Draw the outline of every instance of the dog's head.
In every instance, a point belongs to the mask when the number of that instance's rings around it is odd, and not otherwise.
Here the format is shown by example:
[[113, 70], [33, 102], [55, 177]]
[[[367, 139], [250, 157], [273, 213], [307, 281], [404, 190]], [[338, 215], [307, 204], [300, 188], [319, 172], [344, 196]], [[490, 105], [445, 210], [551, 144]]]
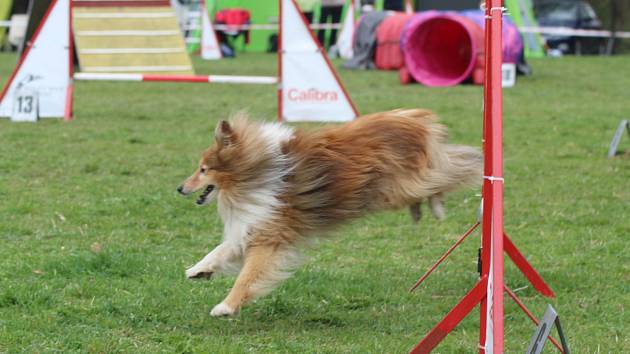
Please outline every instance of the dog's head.
[[196, 202], [199, 206], [205, 204], [213, 199], [218, 194], [218, 189], [227, 185], [234, 171], [234, 160], [239, 150], [238, 137], [231, 125], [226, 121], [220, 121], [215, 130], [215, 142], [203, 154], [198, 167], [192, 175], [186, 179], [182, 185], [177, 188], [178, 192], [184, 195], [188, 195], [203, 189], [203, 191]]

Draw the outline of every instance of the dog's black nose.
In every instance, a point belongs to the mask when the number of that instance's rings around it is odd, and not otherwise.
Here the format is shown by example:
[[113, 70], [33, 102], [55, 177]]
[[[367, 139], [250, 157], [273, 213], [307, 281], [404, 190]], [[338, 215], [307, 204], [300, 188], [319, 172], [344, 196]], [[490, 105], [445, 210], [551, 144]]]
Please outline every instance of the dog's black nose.
[[177, 190], [180, 194], [185, 195], [184, 191], [183, 190], [183, 186], [179, 186], [177, 189]]

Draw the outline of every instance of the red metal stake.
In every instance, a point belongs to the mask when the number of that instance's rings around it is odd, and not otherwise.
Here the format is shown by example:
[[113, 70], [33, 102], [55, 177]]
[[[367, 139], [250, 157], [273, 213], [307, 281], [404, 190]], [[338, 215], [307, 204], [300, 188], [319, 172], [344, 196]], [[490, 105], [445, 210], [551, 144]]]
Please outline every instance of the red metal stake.
[[504, 233], [504, 245], [505, 251], [522, 273], [539, 292], [544, 296], [554, 298], [555, 294], [551, 288], [547, 285], [539, 274], [516, 247], [510, 239], [507, 234]]
[[409, 291], [412, 292], [439, 266], [452, 252], [456, 248], [481, 224], [477, 221], [471, 228], [458, 239], [456, 243], [451, 246], [425, 273], [410, 289]]

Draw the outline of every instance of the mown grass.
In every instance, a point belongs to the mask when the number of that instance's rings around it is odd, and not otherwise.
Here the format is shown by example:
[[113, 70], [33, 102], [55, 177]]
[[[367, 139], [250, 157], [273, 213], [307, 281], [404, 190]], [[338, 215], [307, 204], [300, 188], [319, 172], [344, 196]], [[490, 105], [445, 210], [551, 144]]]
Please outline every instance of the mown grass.
[[[477, 238], [470, 239], [416, 294], [406, 292], [421, 273], [475, 220], [479, 191], [463, 191], [447, 198], [448, 219], [440, 223], [426, 216], [419, 227], [412, 224], [406, 212], [375, 214], [341, 229], [333, 239], [308, 252], [310, 261], [274, 293], [245, 308], [236, 319], [214, 319], [207, 312], [226, 295], [233, 279], [225, 278], [193, 282], [185, 279], [182, 272], [220, 241], [221, 225], [215, 206], [200, 208], [175, 194], [175, 186], [193, 170], [200, 151], [209, 143], [215, 122], [244, 107], [259, 119], [275, 119], [275, 89], [264, 86], [78, 82], [76, 89], [75, 121], [45, 120], [35, 124], [0, 123], [0, 352], [29, 352], [230, 353], [251, 352], [386, 353], [405, 352], [418, 342], [475, 282]], [[630, 116], [630, 57], [608, 58], [568, 58], [533, 61], [534, 77], [520, 79], [516, 87], [505, 91], [506, 230], [558, 295], [552, 302], [560, 314], [575, 353], [630, 353], [628, 308], [630, 304], [630, 158], [605, 159], [608, 144], [619, 119]], [[366, 113], [402, 107], [426, 107], [441, 114], [454, 142], [480, 146], [482, 88], [468, 85], [440, 89], [398, 85], [396, 73], [339, 71], [360, 111]], [[275, 56], [250, 54], [216, 63], [195, 61], [199, 73], [275, 74]], [[506, 301], [506, 344], [508, 353], [524, 352], [534, 327], [512, 302]], [[477, 316], [475, 311], [437, 349], [443, 353], [476, 353]], [[518, 293], [539, 317], [548, 302], [528, 287]], [[508, 285], [516, 290], [528, 284], [511, 264], [506, 271]], [[15, 56], [1, 55], [0, 78], [7, 78], [15, 61]], [[622, 147], [628, 150], [630, 139], [624, 138]]]

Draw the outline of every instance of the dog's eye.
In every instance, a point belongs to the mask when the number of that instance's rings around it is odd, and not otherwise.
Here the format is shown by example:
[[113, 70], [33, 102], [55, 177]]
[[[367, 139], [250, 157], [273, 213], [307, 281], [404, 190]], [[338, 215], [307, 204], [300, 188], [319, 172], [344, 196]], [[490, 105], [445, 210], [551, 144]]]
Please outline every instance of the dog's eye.
[[200, 173], [205, 174], [207, 170], [208, 169], [204, 167], [200, 167]]

